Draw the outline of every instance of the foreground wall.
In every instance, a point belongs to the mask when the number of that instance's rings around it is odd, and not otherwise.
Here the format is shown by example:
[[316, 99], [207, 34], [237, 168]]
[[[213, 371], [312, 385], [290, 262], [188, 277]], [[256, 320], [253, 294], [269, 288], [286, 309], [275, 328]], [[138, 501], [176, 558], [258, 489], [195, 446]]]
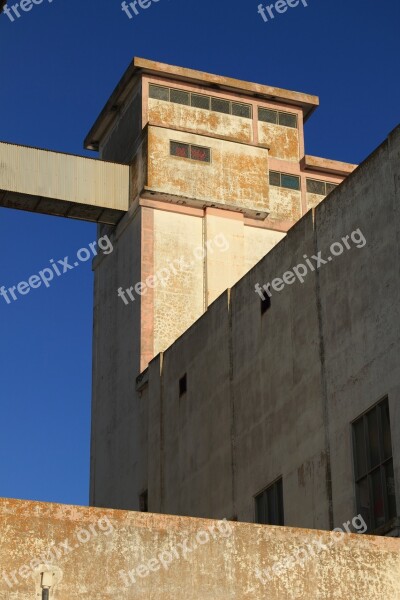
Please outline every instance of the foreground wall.
[[[312, 212], [307, 213], [267, 255], [230, 290], [217, 299], [203, 316], [162, 355], [153, 360], [139, 383], [144, 402], [148, 404], [149, 489], [149, 506], [152, 511], [215, 518], [225, 515], [245, 521], [254, 521], [255, 496], [278, 478], [283, 478], [284, 519], [285, 525], [330, 529], [357, 515], [353, 469], [352, 422], [387, 395], [390, 411], [394, 474], [385, 479], [391, 504], [397, 503], [397, 517], [390, 517], [379, 533], [398, 535], [400, 508], [400, 320], [399, 310], [400, 284], [399, 261], [400, 131], [398, 127], [372, 156]], [[269, 309], [262, 314], [260, 297], [255, 292], [255, 283], [265, 284], [304, 263], [313, 256], [323, 259], [318, 268], [314, 258], [301, 281], [293, 276], [289, 284], [274, 283], [281, 291], [273, 290]], [[186, 392], [180, 394], [178, 381], [186, 375]], [[370, 510], [380, 510], [376, 499]]]
[[397, 540], [350, 534], [333, 533], [206, 520], [1, 499], [0, 504], [0, 600], [30, 600], [41, 596], [41, 572], [47, 572], [51, 576], [50, 600], [105, 600], [114, 598], [137, 600], [159, 599], [168, 600], [196, 600], [208, 598], [215, 600], [239, 599], [256, 600], [267, 597], [271, 600], [302, 598], [309, 600], [350, 599], [399, 600], [400, 545]]

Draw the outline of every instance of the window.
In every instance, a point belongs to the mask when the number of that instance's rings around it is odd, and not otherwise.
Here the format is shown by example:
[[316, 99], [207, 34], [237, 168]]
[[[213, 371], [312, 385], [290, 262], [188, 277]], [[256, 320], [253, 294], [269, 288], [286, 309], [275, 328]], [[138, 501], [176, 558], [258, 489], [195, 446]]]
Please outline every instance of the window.
[[259, 121], [275, 124], [278, 124], [286, 127], [297, 128], [297, 115], [295, 114], [269, 109], [258, 107], [258, 117]]
[[170, 154], [181, 158], [190, 158], [190, 145], [188, 144], [172, 141], [170, 143]]
[[139, 497], [139, 510], [142, 512], [148, 512], [148, 490], [145, 490]]
[[261, 524], [280, 525], [284, 525], [283, 493], [282, 477], [280, 478], [255, 497], [256, 513], [256, 522]]
[[273, 171], [269, 171], [269, 181], [270, 185], [275, 186], [281, 187], [294, 190], [300, 190], [300, 177], [296, 176], [285, 174]]
[[190, 159], [202, 162], [211, 163], [211, 149], [209, 148], [189, 144], [175, 141], [170, 141], [170, 154], [177, 157]]
[[151, 84], [149, 88], [149, 94], [150, 98], [152, 98], [165, 101], [169, 101], [169, 88]]
[[185, 373], [179, 380], [179, 397], [181, 397], [186, 393], [187, 389], [187, 374]]
[[352, 423], [354, 471], [355, 475], [357, 510], [363, 517], [367, 524], [369, 533], [385, 524], [396, 516], [396, 504], [392, 452], [389, 409], [388, 398], [385, 399]]
[[[261, 315], [265, 314], [265, 313], [271, 306], [271, 298], [266, 291], [263, 292], [264, 298], [261, 298]], [[269, 290], [269, 285], [268, 288]]]
[[332, 183], [319, 180], [310, 179], [306, 179], [306, 188], [308, 193], [311, 193], [326, 196], [338, 186]]
[[202, 109], [227, 114], [244, 118], [252, 119], [252, 106], [248, 104], [226, 100], [221, 98], [214, 97], [196, 93], [193, 93], [183, 90], [151, 84], [149, 86], [149, 97], [154, 99], [171, 102]]
[[174, 103], [177, 103], [185, 105], [190, 105], [190, 97], [189, 92], [184, 91], [182, 90], [170, 89], [170, 101]]

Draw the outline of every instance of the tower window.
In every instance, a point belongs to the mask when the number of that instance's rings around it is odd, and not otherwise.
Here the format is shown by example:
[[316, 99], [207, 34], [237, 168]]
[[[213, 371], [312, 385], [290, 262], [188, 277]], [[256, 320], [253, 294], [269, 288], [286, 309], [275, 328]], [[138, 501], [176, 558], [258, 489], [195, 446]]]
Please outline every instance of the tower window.
[[338, 186], [332, 183], [319, 180], [310, 179], [306, 179], [306, 188], [308, 193], [311, 193], [326, 196]]
[[252, 119], [252, 105], [228, 100], [221, 98], [200, 94], [179, 89], [166, 87], [149, 83], [149, 97], [158, 100], [176, 103], [202, 109], [231, 115], [244, 118]]
[[296, 114], [279, 111], [265, 108], [261, 107], [258, 107], [258, 117], [259, 121], [270, 123], [292, 128], [297, 128], [298, 123]]
[[284, 525], [283, 489], [282, 478], [280, 478], [255, 497], [256, 523], [275, 525]]
[[300, 177], [282, 173], [271, 171], [269, 173], [269, 181], [270, 185], [275, 186], [281, 187], [294, 190], [300, 190]]
[[179, 380], [179, 397], [182, 397], [187, 391], [187, 374], [185, 373]]
[[201, 162], [211, 163], [211, 150], [210, 148], [179, 142], [174, 141], [170, 141], [170, 154], [177, 157], [190, 159]]
[[369, 533], [387, 523], [396, 516], [396, 503], [389, 410], [388, 398], [386, 398], [352, 423], [353, 441], [353, 451], [357, 510], [362, 516], [367, 524]]

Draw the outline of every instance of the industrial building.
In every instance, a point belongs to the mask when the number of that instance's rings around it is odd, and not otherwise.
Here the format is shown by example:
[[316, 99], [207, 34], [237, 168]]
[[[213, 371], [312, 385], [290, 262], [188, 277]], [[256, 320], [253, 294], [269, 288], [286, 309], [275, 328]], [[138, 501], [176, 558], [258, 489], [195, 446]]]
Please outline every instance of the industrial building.
[[[396, 129], [361, 167], [305, 154], [304, 124], [319, 104], [318, 97], [135, 58], [85, 139], [85, 148], [100, 152], [97, 160], [0, 143], [0, 206], [98, 222], [99, 234], [111, 237], [114, 251], [95, 258], [91, 467], [90, 500], [92, 506], [196, 517], [233, 520], [316, 529], [333, 529], [361, 514], [369, 533], [398, 536], [400, 508], [399, 309], [399, 187], [400, 129]], [[292, 276], [303, 262], [308, 267], [301, 280]]]

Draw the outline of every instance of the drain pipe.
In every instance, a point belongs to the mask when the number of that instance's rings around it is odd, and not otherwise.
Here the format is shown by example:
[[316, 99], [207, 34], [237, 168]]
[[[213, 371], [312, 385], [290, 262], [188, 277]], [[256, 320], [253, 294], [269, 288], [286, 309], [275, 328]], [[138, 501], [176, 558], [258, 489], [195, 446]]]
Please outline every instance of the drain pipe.
[[42, 598], [42, 600], [49, 600], [50, 590], [51, 587], [53, 583], [53, 573], [51, 572], [43, 572], [41, 575]]

